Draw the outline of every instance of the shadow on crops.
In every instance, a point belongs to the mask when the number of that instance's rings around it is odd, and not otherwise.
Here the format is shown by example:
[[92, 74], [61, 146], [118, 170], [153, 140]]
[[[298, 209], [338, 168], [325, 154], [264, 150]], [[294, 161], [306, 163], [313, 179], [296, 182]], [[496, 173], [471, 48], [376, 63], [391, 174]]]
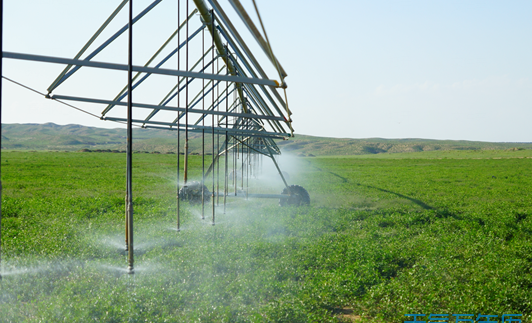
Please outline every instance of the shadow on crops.
[[[435, 209], [431, 206], [427, 204], [422, 201], [415, 199], [399, 193], [388, 190], [370, 185], [366, 185], [358, 183], [354, 183], [358, 186], [361, 186], [372, 189], [379, 190], [379, 191], [388, 193], [393, 194], [404, 199], [410, 200], [412, 202], [418, 205], [424, 209], [427, 210], [431, 210]], [[349, 181], [348, 179], [333, 172], [327, 172], [341, 179], [344, 183], [348, 183]]]
[[[333, 172], [327, 172], [339, 178], [344, 182], [342, 183], [347, 183], [349, 182], [347, 178], [341, 176]], [[322, 170], [318, 168], [318, 170], [322, 171]]]
[[399, 193], [384, 189], [369, 185], [365, 185], [357, 183], [358, 186], [362, 186], [373, 189], [388, 193], [393, 194], [399, 197], [409, 200], [418, 205], [424, 209], [429, 210], [435, 209], [431, 206], [417, 199], [415, 199]]

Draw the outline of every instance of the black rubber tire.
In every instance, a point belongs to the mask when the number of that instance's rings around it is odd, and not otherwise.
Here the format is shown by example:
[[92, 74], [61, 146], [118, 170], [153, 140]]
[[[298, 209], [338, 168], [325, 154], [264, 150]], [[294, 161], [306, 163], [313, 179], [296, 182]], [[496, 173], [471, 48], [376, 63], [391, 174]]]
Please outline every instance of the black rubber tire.
[[203, 187], [204, 204], [210, 202], [211, 193], [206, 186], [197, 181], [193, 181], [188, 183], [179, 190], [179, 200], [187, 201], [191, 204], [202, 204], [202, 185]]
[[309, 205], [310, 203], [310, 198], [309, 194], [302, 186], [296, 185], [289, 186], [290, 190], [290, 195], [286, 186], [281, 193], [281, 194], [285, 195], [289, 195], [289, 198], [281, 198], [279, 201], [279, 205], [283, 207], [292, 205], [296, 206]]

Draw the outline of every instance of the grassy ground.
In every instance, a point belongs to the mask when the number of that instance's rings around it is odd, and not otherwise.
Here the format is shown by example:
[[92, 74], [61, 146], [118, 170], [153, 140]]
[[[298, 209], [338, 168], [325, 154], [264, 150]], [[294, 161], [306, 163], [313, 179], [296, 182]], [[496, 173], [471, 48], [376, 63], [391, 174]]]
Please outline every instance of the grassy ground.
[[[125, 275], [126, 259], [123, 253], [125, 154], [98, 153], [3, 152], [2, 161], [2, 274], [0, 301], [0, 317], [7, 322], [330, 322], [359, 320], [370, 321], [403, 322], [406, 313], [441, 314], [467, 313], [497, 315], [521, 313], [523, 322], [532, 322], [532, 205], [529, 192], [532, 182], [532, 164], [525, 151], [499, 151], [480, 156], [469, 152], [429, 152], [374, 158], [304, 158], [291, 160], [290, 182], [302, 185], [311, 193], [311, 207], [280, 208], [275, 200], [229, 200], [226, 214], [218, 207], [215, 226], [210, 225], [210, 204], [206, 212], [208, 220], [201, 220], [201, 207], [185, 206], [182, 213], [183, 231], [175, 232], [175, 155], [134, 154], [134, 180], [136, 275]], [[250, 181], [250, 192], [278, 192], [283, 187], [275, 175], [264, 171], [260, 181]], [[191, 177], [197, 178], [201, 159], [194, 156]]]

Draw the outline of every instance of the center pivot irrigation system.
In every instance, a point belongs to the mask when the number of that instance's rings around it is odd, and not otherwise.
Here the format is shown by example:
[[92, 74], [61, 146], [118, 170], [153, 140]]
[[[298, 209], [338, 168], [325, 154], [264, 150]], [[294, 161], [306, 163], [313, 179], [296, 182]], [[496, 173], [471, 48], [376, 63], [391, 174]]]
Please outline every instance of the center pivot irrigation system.
[[[227, 0], [240, 20], [240, 25], [247, 27], [254, 44], [269, 67], [278, 73], [280, 81], [271, 80], [217, 0], [164, 0], [177, 3], [176, 22], [168, 38], [153, 54], [143, 66], [133, 65], [133, 32], [142, 28], [134, 28], [142, 19], [149, 16], [163, 0], [156, 0], [133, 16], [133, 0], [123, 0], [73, 59], [2, 51], [2, 58], [60, 64], [67, 65], [48, 88], [46, 98], [63, 102], [78, 102], [105, 105], [99, 119], [127, 123], [126, 246], [128, 254], [128, 272], [134, 273], [132, 180], [132, 127], [164, 129], [177, 132], [177, 231], [181, 230], [180, 213], [180, 202], [187, 201], [191, 204], [201, 204], [203, 220], [207, 208], [212, 205], [212, 224], [215, 224], [216, 206], [222, 202], [225, 213], [227, 196], [279, 199], [279, 206], [310, 204], [310, 199], [307, 191], [299, 185], [289, 185], [275, 158], [280, 152], [274, 140], [293, 136], [291, 114], [287, 103], [285, 78], [287, 74], [273, 53], [256, 4], [253, 0], [261, 32], [238, 0]], [[81, 68], [98, 71], [107, 70], [128, 71], [127, 84], [113, 97], [97, 97], [91, 92], [87, 97], [57, 94], [61, 86], [78, 76]], [[273, 161], [285, 187], [280, 194], [249, 194], [245, 178], [258, 173], [264, 155]], [[189, 181], [189, 136], [190, 132], [202, 134], [202, 181]], [[101, 55], [126, 36], [128, 64], [98, 61], [96, 56]], [[153, 91], [150, 80], [156, 78], [159, 82], [158, 89], [166, 87], [163, 95], [154, 101], [134, 101], [133, 96], [140, 91]], [[110, 33], [110, 38], [100, 40], [115, 19], [129, 2], [128, 24]], [[210, 165], [206, 167], [206, 146], [211, 148], [207, 155]], [[184, 155], [182, 166], [179, 155]]]

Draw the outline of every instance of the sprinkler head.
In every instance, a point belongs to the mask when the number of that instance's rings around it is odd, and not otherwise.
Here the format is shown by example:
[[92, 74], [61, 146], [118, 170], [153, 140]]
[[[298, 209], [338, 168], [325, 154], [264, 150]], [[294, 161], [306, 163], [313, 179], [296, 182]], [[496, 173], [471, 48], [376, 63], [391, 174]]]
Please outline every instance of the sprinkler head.
[[131, 275], [135, 274], [135, 272], [133, 266], [129, 265], [131, 266], [128, 266], [128, 274]]

